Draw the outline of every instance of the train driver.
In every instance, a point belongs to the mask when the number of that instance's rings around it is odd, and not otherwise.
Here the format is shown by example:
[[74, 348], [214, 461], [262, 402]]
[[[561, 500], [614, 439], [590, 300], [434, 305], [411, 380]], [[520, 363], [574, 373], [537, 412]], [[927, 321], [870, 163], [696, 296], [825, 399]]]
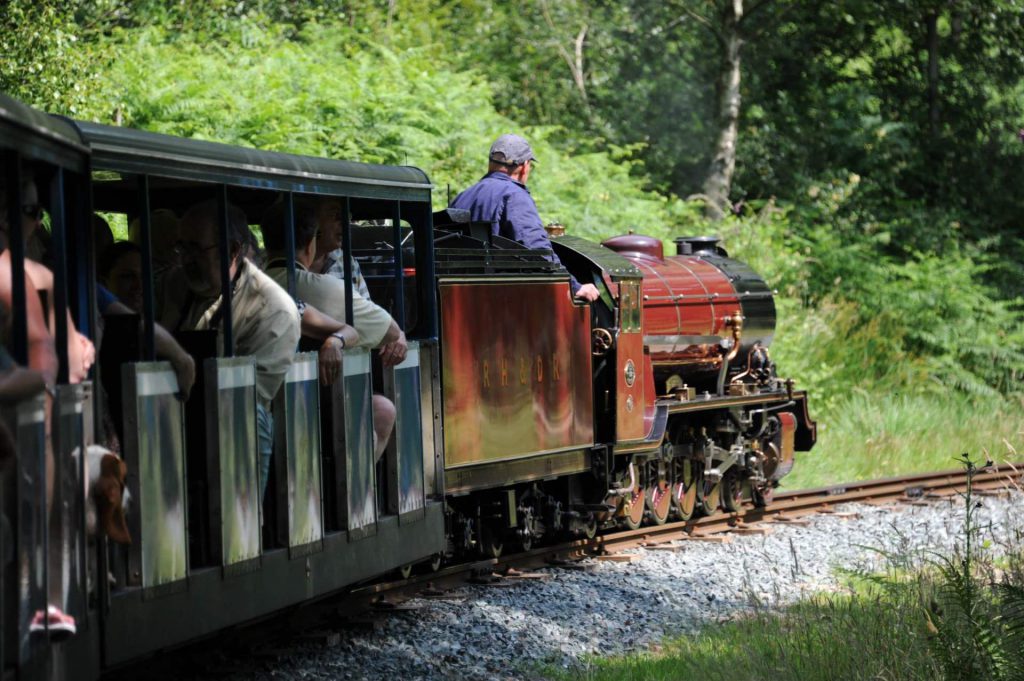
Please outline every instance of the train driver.
[[[244, 257], [243, 249], [251, 239], [246, 216], [238, 207], [228, 204], [230, 261], [229, 274], [232, 283], [231, 318], [236, 355], [254, 357], [256, 366], [257, 431], [260, 460], [260, 481], [261, 497], [266, 486], [273, 446], [273, 422], [271, 406], [294, 356], [300, 336], [300, 323], [297, 307], [286, 291]], [[218, 235], [218, 204], [214, 199], [192, 206], [179, 222], [179, 240], [177, 245], [188, 290], [179, 294], [175, 310], [164, 310], [163, 319], [178, 317], [172, 328], [187, 330], [222, 330], [220, 262]]]
[[[491, 223], [493, 233], [516, 241], [529, 248], [552, 250], [550, 240], [541, 220], [535, 203], [526, 185], [535, 157], [527, 140], [515, 134], [504, 134], [497, 138], [490, 148], [488, 170], [486, 175], [474, 185], [459, 194], [451, 204], [452, 208], [468, 210], [473, 221]], [[570, 274], [570, 283], [573, 294], [576, 298], [592, 302], [599, 297], [599, 290], [592, 284], [581, 284]], [[549, 260], [561, 265], [557, 255], [552, 253]]]

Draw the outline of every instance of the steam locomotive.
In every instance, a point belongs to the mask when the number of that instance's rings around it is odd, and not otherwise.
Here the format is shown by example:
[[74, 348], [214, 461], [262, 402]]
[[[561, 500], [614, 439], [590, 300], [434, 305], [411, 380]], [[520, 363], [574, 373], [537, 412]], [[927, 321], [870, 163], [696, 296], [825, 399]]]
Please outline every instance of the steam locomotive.
[[[670, 244], [634, 233], [596, 242], [553, 232], [552, 245], [566, 269], [454, 211], [432, 212], [430, 183], [423, 171], [269, 152], [55, 118], [0, 94], [0, 149], [7, 202], [13, 298], [9, 350], [23, 365], [29, 358], [19, 197], [28, 179], [37, 186], [48, 216], [54, 288], [46, 304], [93, 340], [104, 324], [100, 361], [86, 383], [69, 382], [66, 323], [52, 328], [62, 367], [54, 391], [0, 405], [0, 413], [18, 451], [1, 464], [2, 562], [0, 665], [5, 680], [68, 674], [87, 679], [145, 656], [414, 565], [435, 568], [452, 556], [492, 556], [561, 536], [587, 536], [616, 525], [632, 527], [736, 508], [746, 497], [761, 505], [817, 435], [804, 394], [778, 375], [769, 351], [776, 320], [772, 290], [712, 237], [678, 237]], [[339, 198], [344, 207], [344, 250], [358, 259], [374, 300], [389, 309], [411, 342], [404, 362], [385, 369], [368, 350], [346, 350], [340, 381], [319, 386], [315, 352], [298, 352], [275, 404], [276, 437], [269, 490], [258, 501], [254, 361], [201, 338], [187, 339], [201, 376], [188, 401], [179, 400], [175, 373], [154, 352], [153, 210], [175, 211], [208, 199], [240, 208], [254, 225], [268, 206], [306, 196]], [[128, 320], [101, 320], [96, 305], [93, 212], [139, 224], [144, 276], [141, 314]], [[108, 418], [118, 420], [131, 503], [126, 516], [131, 544], [121, 544], [86, 525], [92, 497], [85, 453]], [[394, 434], [382, 461], [374, 463], [370, 405], [373, 391], [387, 393], [398, 411]], [[34, 623], [49, 605], [57, 605], [77, 622], [77, 634], [60, 643]], [[601, 290], [599, 301], [583, 305], [571, 297], [568, 272]], [[223, 248], [228, 242], [227, 217], [217, 232]]]

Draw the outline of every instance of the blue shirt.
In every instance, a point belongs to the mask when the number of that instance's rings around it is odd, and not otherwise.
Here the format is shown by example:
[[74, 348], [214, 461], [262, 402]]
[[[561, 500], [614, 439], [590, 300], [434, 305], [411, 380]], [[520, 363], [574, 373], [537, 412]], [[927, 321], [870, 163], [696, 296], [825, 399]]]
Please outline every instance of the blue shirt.
[[105, 314], [110, 305], [119, 300], [112, 293], [101, 284], [97, 283], [96, 286], [96, 296], [97, 308], [101, 315]]
[[[496, 171], [486, 175], [478, 182], [458, 195], [449, 207], [468, 210], [473, 222], [490, 222], [494, 234], [517, 241], [528, 248], [552, 250], [551, 242], [541, 220], [534, 201], [525, 185], [516, 181], [504, 173]], [[570, 274], [571, 289], [574, 294], [579, 289], [580, 285]], [[559, 258], [552, 252], [548, 259], [552, 262], [561, 265]]]

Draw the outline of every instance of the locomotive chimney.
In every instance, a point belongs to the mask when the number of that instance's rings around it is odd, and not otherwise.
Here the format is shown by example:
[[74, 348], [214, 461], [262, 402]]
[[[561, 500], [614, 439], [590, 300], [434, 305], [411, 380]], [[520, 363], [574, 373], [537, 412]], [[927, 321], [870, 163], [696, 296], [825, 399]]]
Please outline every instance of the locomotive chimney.
[[719, 246], [720, 238], [715, 236], [694, 236], [690, 237], [679, 237], [674, 240], [677, 248], [677, 255], [694, 255], [703, 253], [710, 254], [716, 254], [728, 257], [723, 247]]

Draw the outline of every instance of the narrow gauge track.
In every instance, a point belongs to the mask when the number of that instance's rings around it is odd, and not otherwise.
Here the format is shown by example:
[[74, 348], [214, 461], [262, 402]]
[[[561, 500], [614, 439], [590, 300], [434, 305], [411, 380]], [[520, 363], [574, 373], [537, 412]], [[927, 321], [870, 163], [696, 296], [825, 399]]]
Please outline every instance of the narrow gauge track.
[[[332, 635], [322, 633], [345, 626], [368, 627], [391, 611], [404, 609], [402, 602], [412, 598], [446, 597], [446, 593], [472, 583], [506, 585], [531, 576], [530, 570], [542, 567], [580, 568], [582, 558], [620, 553], [631, 548], [719, 536], [767, 522], [782, 524], [848, 503], [891, 505], [906, 503], [927, 503], [951, 497], [966, 488], [967, 474], [961, 468], [929, 473], [856, 482], [776, 494], [772, 504], [762, 509], [746, 503], [740, 512], [716, 514], [686, 521], [625, 531], [611, 531], [589, 540], [577, 540], [543, 547], [494, 559], [464, 562], [405, 579], [368, 584], [199, 643], [189, 646], [191, 653], [162, 655], [111, 672], [115, 679], [138, 678], [138, 673], [169, 679], [201, 670], [217, 674], [221, 657], [225, 649], [259, 654], [276, 648], [282, 641], [320, 639], [329, 642]], [[973, 487], [981, 495], [1021, 488], [1024, 464], [993, 467], [975, 473]]]
[[[802, 516], [826, 512], [838, 505], [849, 503], [887, 504], [917, 502], [945, 498], [967, 489], [967, 473], [962, 468], [927, 473], [878, 479], [778, 493], [770, 505], [759, 509], [747, 501], [739, 512], [719, 513], [690, 520], [643, 527], [635, 530], [610, 531], [589, 540], [584, 539], [554, 544], [498, 558], [451, 565], [438, 571], [401, 580], [380, 582], [354, 589], [344, 598], [352, 609], [371, 608], [386, 610], [396, 602], [418, 595], [438, 593], [469, 581], [478, 582], [500, 581], [502, 575], [515, 577], [523, 571], [545, 566], [565, 566], [586, 557], [613, 554], [632, 548], [690, 539], [703, 539], [714, 535], [743, 530], [759, 523], [792, 521]], [[1024, 464], [1004, 464], [983, 469], [974, 473], [973, 487], [976, 492], [989, 493], [1018, 487], [1024, 474]]]

